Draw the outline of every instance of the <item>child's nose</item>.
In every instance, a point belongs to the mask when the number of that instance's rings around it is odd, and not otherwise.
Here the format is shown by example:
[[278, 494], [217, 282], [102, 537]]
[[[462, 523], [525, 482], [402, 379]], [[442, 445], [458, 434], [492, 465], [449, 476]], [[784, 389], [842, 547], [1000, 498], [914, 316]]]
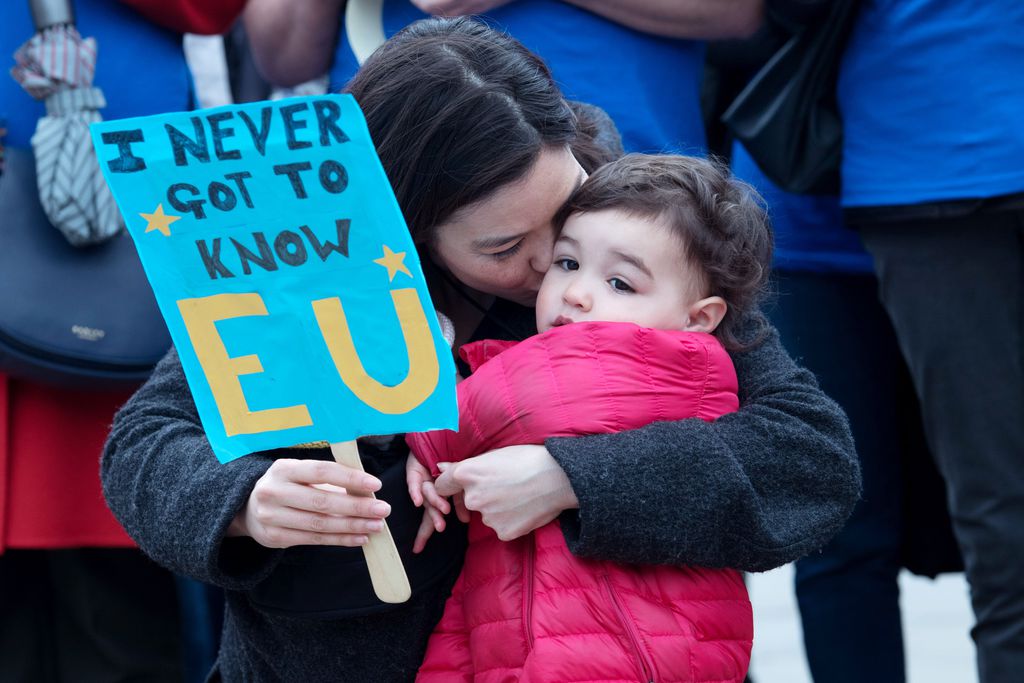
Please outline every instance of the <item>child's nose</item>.
[[591, 302], [591, 298], [585, 285], [577, 280], [569, 284], [565, 290], [563, 297], [566, 303], [571, 306], [580, 308], [584, 310], [588, 310]]

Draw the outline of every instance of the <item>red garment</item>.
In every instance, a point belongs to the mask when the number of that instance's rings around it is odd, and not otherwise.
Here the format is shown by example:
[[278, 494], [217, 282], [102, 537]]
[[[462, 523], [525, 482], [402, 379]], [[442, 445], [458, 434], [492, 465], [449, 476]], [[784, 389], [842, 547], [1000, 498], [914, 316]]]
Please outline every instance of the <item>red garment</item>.
[[[102, 495], [99, 474], [99, 458], [115, 412], [131, 396], [131, 391], [113, 392], [75, 391], [30, 383], [0, 375], [0, 554], [7, 548], [134, 547], [133, 543], [109, 511]], [[244, 7], [245, 0], [121, 0], [157, 24], [179, 32], [218, 33], [228, 29]]]
[[133, 8], [148, 19], [159, 25], [181, 33], [192, 33], [210, 35], [223, 33], [229, 29], [244, 8], [246, 0], [121, 0], [122, 3]]
[[135, 547], [107, 507], [101, 489], [99, 474], [100, 455], [115, 412], [131, 395], [131, 391], [111, 393], [62, 389], [23, 381], [0, 375], [0, 553], [7, 548], [52, 549], [74, 547]]
[[[432, 637], [417, 681], [533, 682], [604, 681], [742, 682], [748, 667], [752, 636], [752, 611], [739, 572], [692, 567], [636, 566], [577, 558], [569, 552], [557, 521], [513, 542], [503, 542], [473, 514], [465, 565]], [[615, 432], [662, 421], [699, 417], [708, 421], [738, 408], [737, 382], [730, 358], [715, 338], [707, 334], [654, 330], [621, 323], [580, 323], [557, 328], [518, 344], [488, 341], [468, 345], [460, 352], [475, 372], [459, 385], [460, 430], [409, 435], [412, 452], [435, 473], [439, 461], [457, 461], [505, 445], [542, 443], [546, 437]]]

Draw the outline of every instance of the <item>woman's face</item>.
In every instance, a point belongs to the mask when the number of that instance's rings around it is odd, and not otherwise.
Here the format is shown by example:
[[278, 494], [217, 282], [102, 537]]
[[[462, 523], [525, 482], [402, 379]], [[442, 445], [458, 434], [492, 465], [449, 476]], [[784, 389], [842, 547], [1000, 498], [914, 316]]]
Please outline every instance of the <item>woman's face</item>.
[[567, 147], [543, 149], [532, 167], [523, 178], [502, 188], [484, 199], [462, 209], [438, 226], [431, 252], [433, 260], [469, 288], [533, 307], [543, 277], [551, 263], [554, 235], [552, 220], [556, 212], [587, 176]]

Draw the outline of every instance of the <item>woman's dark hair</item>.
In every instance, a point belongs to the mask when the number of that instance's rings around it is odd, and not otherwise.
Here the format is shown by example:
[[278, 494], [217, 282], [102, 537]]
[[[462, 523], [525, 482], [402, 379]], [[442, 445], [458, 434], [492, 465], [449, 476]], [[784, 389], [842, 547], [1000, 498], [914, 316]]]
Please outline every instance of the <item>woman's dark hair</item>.
[[416, 244], [429, 243], [436, 227], [460, 209], [481, 200], [502, 187], [523, 177], [544, 147], [572, 145], [577, 139], [580, 122], [554, 83], [545, 64], [513, 38], [468, 18], [447, 19], [433, 18], [412, 23], [375, 51], [345, 88], [361, 106], [378, 153]]
[[728, 309], [715, 334], [729, 351], [741, 351], [757, 343], [767, 330], [757, 307], [766, 291], [773, 248], [773, 239], [764, 202], [753, 188], [733, 177], [725, 165], [713, 160], [686, 156], [629, 154], [598, 169], [570, 198], [554, 219], [559, 228], [571, 214], [616, 209], [637, 216], [664, 221], [682, 242], [686, 259], [703, 273], [708, 294], [720, 296], [728, 303]]
[[601, 166], [623, 156], [625, 152], [619, 131], [610, 117], [602, 108], [575, 100], [568, 103], [577, 117], [578, 135], [571, 147], [572, 153], [586, 173], [591, 174]]

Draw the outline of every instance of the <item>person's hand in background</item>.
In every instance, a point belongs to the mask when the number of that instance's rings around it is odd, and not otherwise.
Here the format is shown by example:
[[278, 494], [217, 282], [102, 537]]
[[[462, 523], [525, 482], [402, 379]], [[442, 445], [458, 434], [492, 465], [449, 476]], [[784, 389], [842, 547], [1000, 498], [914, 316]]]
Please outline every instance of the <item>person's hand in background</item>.
[[508, 4], [514, 0], [410, 0], [412, 4], [422, 11], [429, 14], [448, 17], [468, 15], [476, 15], [485, 13], [490, 10]]

